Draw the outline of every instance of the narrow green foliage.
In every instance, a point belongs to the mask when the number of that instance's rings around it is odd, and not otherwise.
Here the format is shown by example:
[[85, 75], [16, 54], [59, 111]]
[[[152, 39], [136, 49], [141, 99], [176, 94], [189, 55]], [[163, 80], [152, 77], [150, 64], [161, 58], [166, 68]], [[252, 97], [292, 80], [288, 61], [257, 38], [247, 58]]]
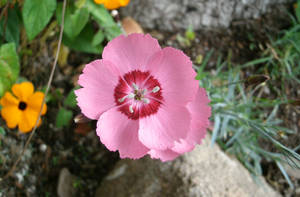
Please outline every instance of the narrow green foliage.
[[16, 52], [16, 48], [14, 43], [7, 43], [9, 44], [5, 44], [0, 47], [0, 98], [4, 93], [4, 92], [10, 88], [11, 86], [16, 80], [18, 76], [20, 71], [19, 58]]
[[50, 20], [55, 11], [56, 7], [56, 0], [25, 0], [24, 5], [22, 10], [22, 14], [26, 32], [29, 40], [33, 40], [35, 36], [36, 36], [43, 30]]
[[[262, 175], [262, 171], [261, 162], [263, 159], [275, 162], [289, 183], [291, 183], [284, 169], [280, 164], [288, 160], [296, 159], [300, 161], [300, 155], [290, 148], [285, 146], [278, 141], [282, 136], [286, 136], [295, 132], [281, 126], [282, 120], [278, 119], [277, 116], [279, 105], [288, 103], [288, 100], [283, 98], [273, 99], [264, 98], [260, 96], [259, 92], [269, 84], [265, 81], [269, 79], [269, 76], [259, 75], [254, 75], [244, 79], [242, 78], [245, 65], [231, 65], [230, 58], [226, 61], [222, 63], [221, 58], [217, 61], [216, 68], [207, 73], [204, 69], [212, 54], [208, 53], [204, 59], [203, 63], [198, 69], [198, 73], [196, 78], [200, 80], [200, 86], [206, 88], [211, 101], [212, 111], [212, 121], [214, 125], [212, 133], [212, 144], [218, 142], [220, 146], [228, 152], [236, 156], [253, 175]], [[264, 141], [276, 148], [277, 152], [272, 152], [264, 148]], [[257, 64], [253, 60], [247, 66]], [[270, 76], [271, 80], [274, 75]], [[251, 85], [250, 88], [245, 88]]]

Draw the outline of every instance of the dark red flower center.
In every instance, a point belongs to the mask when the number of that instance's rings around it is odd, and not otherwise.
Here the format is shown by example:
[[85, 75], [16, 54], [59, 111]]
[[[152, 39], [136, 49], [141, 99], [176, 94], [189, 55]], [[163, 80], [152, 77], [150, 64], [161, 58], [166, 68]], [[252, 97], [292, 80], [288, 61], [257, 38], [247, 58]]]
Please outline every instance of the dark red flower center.
[[135, 120], [154, 114], [157, 112], [163, 100], [162, 93], [162, 89], [160, 84], [157, 79], [156, 79], [148, 72], [144, 72], [137, 70], [135, 70], [125, 74], [123, 77], [120, 77], [119, 82], [115, 89], [114, 94], [116, 104], [119, 106], [119, 111], [128, 116], [128, 118]]
[[20, 100], [18, 107], [19, 109], [23, 111], [24, 110], [26, 109], [27, 105], [25, 102], [21, 101]]

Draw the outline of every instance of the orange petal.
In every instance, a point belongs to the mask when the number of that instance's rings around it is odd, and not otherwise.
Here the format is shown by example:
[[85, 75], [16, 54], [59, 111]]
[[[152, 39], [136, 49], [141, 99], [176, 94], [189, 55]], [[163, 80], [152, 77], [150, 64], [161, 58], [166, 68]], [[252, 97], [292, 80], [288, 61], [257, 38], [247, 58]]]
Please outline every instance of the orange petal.
[[103, 4], [106, 9], [111, 10], [119, 8], [120, 6], [119, 0], [95, 0], [95, 2], [99, 4]]
[[121, 6], [127, 6], [129, 4], [130, 0], [119, 0]]
[[19, 102], [18, 99], [15, 98], [10, 92], [6, 92], [2, 98], [0, 100], [0, 105], [2, 105], [2, 107], [9, 106], [18, 106]]
[[97, 4], [101, 4], [105, 3], [106, 0], [95, 0], [93, 1]]
[[12, 91], [14, 94], [16, 96], [21, 100], [25, 102], [26, 102], [29, 96], [33, 94], [34, 90], [34, 87], [32, 83], [30, 82], [21, 82], [23, 83], [13, 85], [12, 90]]
[[[19, 123], [19, 129], [22, 133], [26, 133], [31, 131], [33, 128], [36, 122], [38, 116], [38, 112], [29, 108], [28, 108], [22, 113], [22, 117]], [[40, 123], [40, 121], [38, 125], [39, 127]]]
[[7, 106], [1, 109], [1, 114], [3, 118], [6, 122], [7, 126], [12, 129], [13, 128], [15, 128], [19, 123], [21, 119], [21, 114], [23, 113], [19, 110], [17, 104], [16, 106], [10, 105], [11, 106]]
[[[27, 103], [28, 107], [37, 112], [37, 114], [40, 110], [41, 105], [44, 97], [44, 93], [42, 92], [36, 92], [30, 96], [27, 101]], [[46, 113], [47, 109], [47, 105], [45, 104], [44, 104], [42, 112], [42, 116], [43, 115]]]

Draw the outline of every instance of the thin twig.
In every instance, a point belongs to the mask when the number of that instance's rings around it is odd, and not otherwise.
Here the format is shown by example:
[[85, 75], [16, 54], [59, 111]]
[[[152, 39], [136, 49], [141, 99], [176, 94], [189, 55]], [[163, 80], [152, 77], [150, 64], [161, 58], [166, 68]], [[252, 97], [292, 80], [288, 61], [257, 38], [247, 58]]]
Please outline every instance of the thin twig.
[[2, 181], [10, 176], [15, 170], [17, 166], [24, 154], [30, 143], [33, 136], [34, 135], [37, 128], [37, 126], [41, 118], [41, 115], [43, 107], [46, 101], [46, 97], [49, 91], [53, 78], [55, 69], [57, 65], [58, 58], [60, 50], [62, 39], [64, 27], [64, 20], [66, 5], [66, 1], [68, 0], [64, 0], [63, 4], [62, 17], [62, 22], [59, 36], [58, 49], [56, 52], [55, 60], [54, 61], [50, 75], [47, 85], [44, 97], [42, 103], [39, 113], [38, 118], [32, 131], [29, 137], [26, 142], [24, 147], [21, 153], [16, 161], [10, 170], [4, 177], [1, 181]]

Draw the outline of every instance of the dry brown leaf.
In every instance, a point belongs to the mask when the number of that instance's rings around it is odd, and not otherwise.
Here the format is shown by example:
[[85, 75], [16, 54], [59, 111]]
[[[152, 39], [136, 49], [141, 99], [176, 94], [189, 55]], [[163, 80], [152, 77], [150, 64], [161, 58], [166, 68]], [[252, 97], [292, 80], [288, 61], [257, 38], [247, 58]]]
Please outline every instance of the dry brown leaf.
[[122, 21], [122, 26], [124, 30], [127, 35], [134, 33], [144, 33], [143, 29], [142, 28], [138, 23], [138, 22], [133, 19], [134, 18], [129, 17], [125, 17]]

